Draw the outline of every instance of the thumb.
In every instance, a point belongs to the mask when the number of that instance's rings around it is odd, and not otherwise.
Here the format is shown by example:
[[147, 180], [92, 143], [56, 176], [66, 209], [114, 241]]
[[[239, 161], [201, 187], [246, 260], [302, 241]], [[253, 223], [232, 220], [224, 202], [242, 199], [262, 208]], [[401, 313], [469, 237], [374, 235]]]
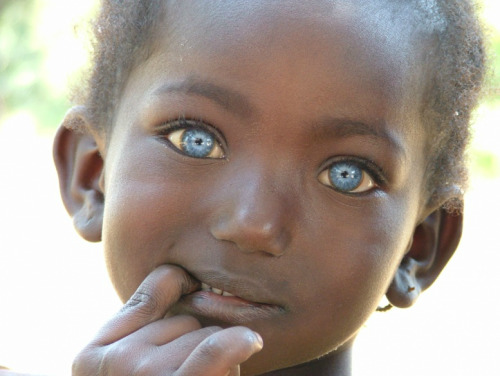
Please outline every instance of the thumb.
[[150, 323], [158, 320], [164, 317], [172, 306], [179, 300], [181, 296], [194, 291], [198, 288], [198, 283], [185, 271], [180, 267], [169, 265], [161, 265], [150, 273], [122, 308], [99, 332], [91, 345], [100, 346], [105, 346], [115, 342], [125, 337]]

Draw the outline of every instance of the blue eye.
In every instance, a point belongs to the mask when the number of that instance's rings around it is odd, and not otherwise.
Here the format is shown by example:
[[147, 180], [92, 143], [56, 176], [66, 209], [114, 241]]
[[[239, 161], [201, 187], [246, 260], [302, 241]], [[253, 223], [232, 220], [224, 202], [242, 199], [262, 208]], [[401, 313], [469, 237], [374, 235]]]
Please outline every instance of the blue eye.
[[331, 166], [321, 172], [318, 178], [320, 182], [340, 192], [347, 193], [360, 193], [365, 192], [371, 189], [376, 185], [373, 179], [365, 170], [358, 166], [358, 164], [347, 161], [334, 162]]
[[224, 158], [224, 153], [214, 134], [200, 127], [191, 127], [185, 128], [178, 128], [167, 134], [167, 137], [170, 142], [185, 155], [195, 158]]

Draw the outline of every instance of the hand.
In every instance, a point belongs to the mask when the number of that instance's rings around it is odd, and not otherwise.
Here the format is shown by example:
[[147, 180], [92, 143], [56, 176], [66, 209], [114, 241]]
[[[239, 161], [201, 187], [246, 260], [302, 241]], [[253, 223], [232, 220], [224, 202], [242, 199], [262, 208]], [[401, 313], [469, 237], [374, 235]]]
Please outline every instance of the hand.
[[143, 282], [134, 294], [118, 313], [102, 328], [93, 341], [84, 348], [73, 362], [73, 376], [105, 375], [109, 376], [120, 375], [171, 375], [180, 376], [195, 375], [216, 376], [239, 375], [239, 365], [262, 348], [262, 341], [259, 335], [245, 327], [233, 327], [225, 329], [218, 327], [202, 327], [195, 318], [188, 316], [165, 317], [172, 305], [183, 295], [195, 291], [199, 285], [185, 271], [178, 267], [163, 265], [154, 270]]

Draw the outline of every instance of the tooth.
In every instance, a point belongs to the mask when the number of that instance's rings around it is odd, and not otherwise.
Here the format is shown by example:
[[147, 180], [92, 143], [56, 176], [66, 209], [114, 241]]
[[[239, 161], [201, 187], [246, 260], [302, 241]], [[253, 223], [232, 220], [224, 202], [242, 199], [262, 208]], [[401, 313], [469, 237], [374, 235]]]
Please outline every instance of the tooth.
[[225, 296], [234, 296], [234, 295], [225, 291], [224, 291], [222, 295]]
[[212, 287], [212, 292], [213, 292], [219, 295], [223, 295], [222, 294], [223, 291], [219, 289], [215, 288]]
[[210, 291], [211, 288], [210, 287], [208, 284], [202, 282], [201, 285], [201, 290], [204, 291]]

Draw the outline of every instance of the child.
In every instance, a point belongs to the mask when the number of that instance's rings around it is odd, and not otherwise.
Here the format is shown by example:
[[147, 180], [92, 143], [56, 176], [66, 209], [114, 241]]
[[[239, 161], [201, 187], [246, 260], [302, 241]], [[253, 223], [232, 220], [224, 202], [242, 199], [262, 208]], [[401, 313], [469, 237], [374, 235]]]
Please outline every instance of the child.
[[95, 27], [95, 55], [89, 82], [77, 100], [82, 104], [69, 111], [56, 137], [54, 149], [63, 200], [82, 238], [103, 242], [110, 277], [125, 306], [75, 359], [74, 375], [237, 375], [351, 375], [352, 346], [358, 331], [385, 295], [393, 306], [408, 307], [434, 282], [457, 247], [461, 233], [461, 203], [465, 178], [463, 153], [468, 139], [468, 123], [485, 73], [482, 36], [470, 2], [461, 0], [412, 0], [216, 1], [104, 1]]

